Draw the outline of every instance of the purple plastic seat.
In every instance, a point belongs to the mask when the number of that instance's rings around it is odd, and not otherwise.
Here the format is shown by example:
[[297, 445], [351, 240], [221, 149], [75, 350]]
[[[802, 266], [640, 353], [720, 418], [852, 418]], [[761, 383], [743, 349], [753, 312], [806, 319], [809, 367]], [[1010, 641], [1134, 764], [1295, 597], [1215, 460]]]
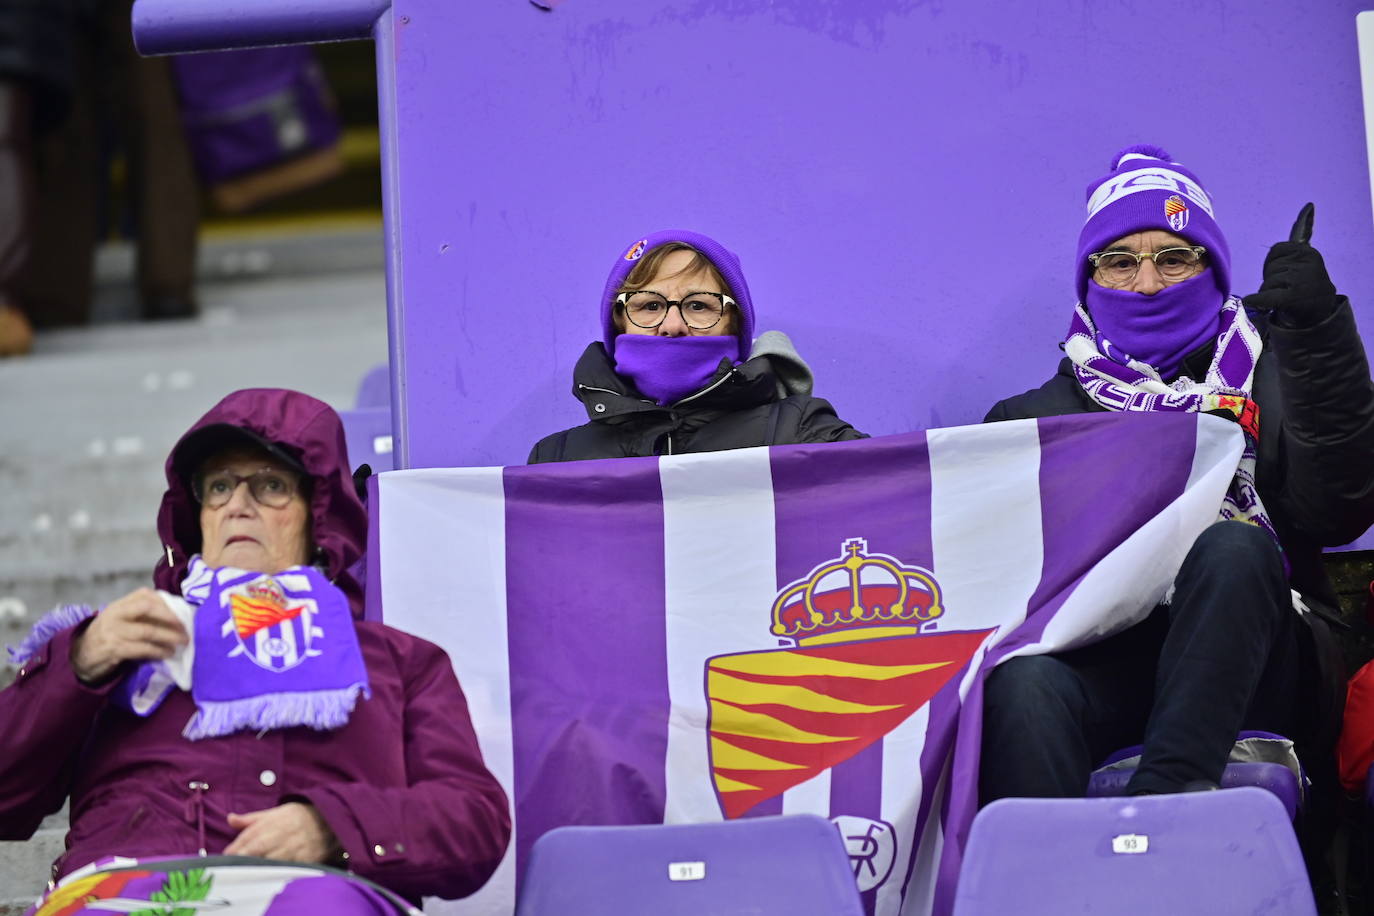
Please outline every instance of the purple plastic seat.
[[[1276, 796], [1283, 805], [1291, 822], [1302, 808], [1307, 780], [1292, 751], [1292, 742], [1273, 733], [1248, 731], [1240, 733], [1230, 761], [1223, 772], [1220, 787], [1227, 789], [1249, 786], [1267, 790]], [[1141, 753], [1141, 745], [1116, 751], [1091, 775], [1086, 794], [1089, 798], [1123, 796], [1126, 786], [1135, 771], [1134, 763]]]
[[371, 368], [360, 381], [355, 400], [355, 408], [391, 408], [389, 365], [384, 364]]
[[1081, 913], [1139, 914], [1194, 913], [1281, 913], [1287, 916], [1310, 916], [1317, 911], [1299, 847], [1285, 810], [1272, 793], [1252, 787], [1224, 791], [1122, 798], [1048, 799], [1004, 799], [990, 804], [975, 818], [966, 848], [954, 905], [954, 916], [991, 916]]
[[864, 912], [847, 854], [835, 825], [815, 815], [790, 815], [702, 824], [560, 828], [543, 835], [534, 845], [518, 896], [516, 916], [624, 914], [743, 916], [860, 916]]
[[366, 462], [377, 473], [394, 469], [392, 430], [390, 408], [390, 378], [388, 365], [382, 364], [369, 370], [360, 381], [353, 409], [339, 411], [344, 426], [350, 465], [355, 468]]
[[338, 411], [344, 427], [349, 464], [355, 468], [364, 463], [369, 464], [374, 473], [391, 470], [395, 467], [392, 451], [392, 430], [390, 409], [386, 407], [364, 407]]

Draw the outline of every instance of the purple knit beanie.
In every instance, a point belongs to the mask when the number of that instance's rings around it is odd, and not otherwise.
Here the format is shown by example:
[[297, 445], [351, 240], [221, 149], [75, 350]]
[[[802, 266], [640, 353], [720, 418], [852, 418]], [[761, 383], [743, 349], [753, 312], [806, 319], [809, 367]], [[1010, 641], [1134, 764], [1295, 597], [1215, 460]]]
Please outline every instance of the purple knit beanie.
[[613, 300], [622, 282], [646, 253], [666, 243], [679, 242], [690, 246], [708, 258], [721, 274], [728, 288], [726, 292], [736, 301], [740, 319], [738, 332], [740, 361], [747, 359], [752, 344], [754, 327], [754, 313], [751, 296], [737, 256], [712, 238], [689, 230], [662, 230], [637, 239], [621, 251], [613, 265], [604, 288], [601, 303], [604, 343], [608, 353], [614, 356], [614, 341], [619, 334], [614, 323]]
[[1085, 301], [1089, 279], [1093, 271], [1087, 257], [1127, 234], [1153, 229], [1168, 231], [1206, 249], [1206, 260], [1224, 297], [1230, 293], [1230, 253], [1225, 238], [1214, 217], [1212, 201], [1193, 173], [1172, 160], [1170, 154], [1157, 146], [1137, 145], [1122, 150], [1114, 157], [1109, 174], [1087, 186], [1087, 219], [1079, 238], [1076, 277], [1076, 291], [1080, 302]]

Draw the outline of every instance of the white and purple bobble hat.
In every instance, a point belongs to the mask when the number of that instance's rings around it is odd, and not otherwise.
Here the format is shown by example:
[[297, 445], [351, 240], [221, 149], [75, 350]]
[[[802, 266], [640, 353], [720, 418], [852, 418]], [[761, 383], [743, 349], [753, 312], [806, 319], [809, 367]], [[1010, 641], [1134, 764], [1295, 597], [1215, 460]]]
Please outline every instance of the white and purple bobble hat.
[[1156, 145], [1135, 145], [1122, 150], [1114, 157], [1110, 173], [1087, 186], [1087, 218], [1078, 242], [1078, 258], [1075, 276], [1078, 301], [1084, 302], [1092, 269], [1086, 258], [1125, 235], [1152, 229], [1169, 231], [1205, 248], [1207, 260], [1220, 291], [1227, 296], [1230, 291], [1230, 252], [1224, 236], [1214, 217], [1212, 201], [1195, 175], [1172, 159], [1169, 153]]
[[619, 333], [615, 326], [613, 300], [621, 284], [643, 255], [664, 244], [679, 242], [690, 246], [710, 260], [723, 277], [728, 288], [727, 293], [735, 300], [740, 318], [740, 325], [737, 334], [739, 341], [739, 360], [747, 360], [752, 345], [754, 328], [754, 311], [748, 286], [743, 274], [738, 256], [710, 237], [688, 230], [662, 230], [637, 239], [620, 252], [607, 279], [601, 302], [603, 329], [603, 341], [608, 354], [614, 354], [614, 342]]

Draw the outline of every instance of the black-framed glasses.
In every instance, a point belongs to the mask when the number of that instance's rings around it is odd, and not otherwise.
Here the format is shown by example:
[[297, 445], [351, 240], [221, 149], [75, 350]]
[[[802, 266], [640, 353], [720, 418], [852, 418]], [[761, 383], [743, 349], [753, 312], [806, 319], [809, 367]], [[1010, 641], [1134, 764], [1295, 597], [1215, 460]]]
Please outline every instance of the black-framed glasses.
[[617, 304], [623, 308], [628, 320], [636, 326], [645, 329], [655, 329], [663, 323], [672, 307], [677, 307], [684, 323], [693, 330], [707, 330], [716, 326], [735, 302], [731, 297], [722, 293], [701, 291], [687, 293], [679, 300], [669, 300], [660, 293], [651, 290], [624, 291], [616, 297]]
[[1169, 282], [1177, 282], [1192, 277], [1201, 271], [1205, 264], [1206, 249], [1201, 246], [1181, 246], [1165, 248], [1152, 253], [1116, 250], [1093, 253], [1087, 257], [1099, 276], [1107, 285], [1115, 287], [1128, 284], [1135, 279], [1141, 262], [1146, 259], [1152, 260], [1161, 278]]
[[218, 508], [228, 503], [241, 483], [247, 482], [250, 494], [257, 503], [272, 508], [283, 508], [301, 491], [301, 477], [292, 471], [270, 468], [266, 468], [247, 475], [238, 475], [226, 470], [208, 472], [198, 477], [194, 488], [197, 499], [207, 508]]

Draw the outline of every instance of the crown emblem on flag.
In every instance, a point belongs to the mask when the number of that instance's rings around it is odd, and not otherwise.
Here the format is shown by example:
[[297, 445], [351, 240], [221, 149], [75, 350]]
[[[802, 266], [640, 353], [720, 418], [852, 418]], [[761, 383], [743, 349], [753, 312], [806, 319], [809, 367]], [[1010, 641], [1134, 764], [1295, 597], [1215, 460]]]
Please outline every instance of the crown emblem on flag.
[[926, 569], [905, 565], [891, 556], [868, 552], [868, 542], [861, 537], [843, 541], [839, 558], [815, 567], [809, 575], [791, 583], [777, 595], [772, 607], [772, 634], [796, 640], [798, 645], [812, 645], [917, 634], [921, 624], [940, 616], [944, 612], [939, 584]]

